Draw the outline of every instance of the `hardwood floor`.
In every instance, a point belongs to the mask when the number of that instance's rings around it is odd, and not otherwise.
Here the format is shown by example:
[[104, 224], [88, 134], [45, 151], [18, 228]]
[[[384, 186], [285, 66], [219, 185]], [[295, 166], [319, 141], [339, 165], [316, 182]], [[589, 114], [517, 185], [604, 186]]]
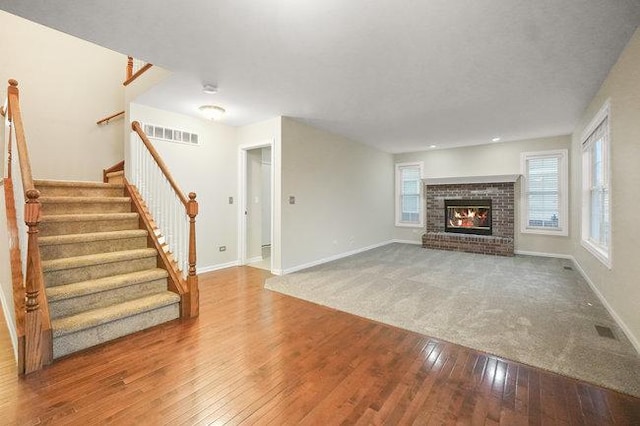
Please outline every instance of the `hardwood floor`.
[[3, 323], [0, 332], [0, 424], [30, 425], [43, 423], [56, 424], [305, 424], [314, 425], [347, 424], [559, 424], [564, 425], [603, 424], [640, 425], [640, 399], [634, 398], [496, 357], [264, 290], [262, 286], [267, 273], [256, 268], [233, 268], [200, 276], [201, 314], [197, 320], [175, 321], [66, 358], [46, 369], [22, 379], [17, 378], [7, 331]]

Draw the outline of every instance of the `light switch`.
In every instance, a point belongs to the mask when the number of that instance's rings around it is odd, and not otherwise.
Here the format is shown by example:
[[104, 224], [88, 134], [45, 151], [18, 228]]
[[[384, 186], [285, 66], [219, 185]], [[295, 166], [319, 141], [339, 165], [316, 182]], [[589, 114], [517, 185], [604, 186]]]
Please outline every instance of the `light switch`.
[[231, 197], [228, 197], [228, 204], [233, 204], [233, 197], [229, 196]]

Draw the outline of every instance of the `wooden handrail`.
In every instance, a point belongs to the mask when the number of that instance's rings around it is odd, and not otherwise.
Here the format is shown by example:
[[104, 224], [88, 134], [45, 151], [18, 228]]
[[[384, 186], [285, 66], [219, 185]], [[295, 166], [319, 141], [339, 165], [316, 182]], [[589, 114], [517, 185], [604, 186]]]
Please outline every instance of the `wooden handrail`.
[[142, 67], [135, 73], [128, 78], [127, 79], [123, 84], [125, 86], [129, 85], [131, 83], [150, 68], [154, 65], [148, 63]]
[[25, 195], [30, 190], [35, 189], [33, 181], [31, 167], [28, 153], [19, 100], [18, 82], [10, 78], [8, 92], [8, 109], [9, 119], [12, 123], [15, 135], [22, 177], [23, 188]]
[[[25, 202], [24, 211], [24, 222], [28, 226], [27, 237], [26, 272], [24, 279], [25, 304], [24, 309], [24, 346], [23, 350], [24, 358], [18, 362], [21, 369], [20, 373], [26, 374], [40, 369], [52, 361], [52, 340], [51, 323], [46, 295], [44, 288], [44, 283], [38, 239], [39, 229], [42, 213], [42, 206], [39, 199], [40, 193], [34, 185], [20, 106], [18, 84], [17, 80], [11, 79], [7, 90], [8, 98], [7, 114], [15, 137]], [[13, 140], [11, 135], [7, 146], [12, 146]]]
[[98, 125], [104, 124], [102, 123], [108, 124], [109, 121], [117, 117], [122, 116], [124, 117], [125, 112], [124, 110], [119, 112], [118, 112], [111, 115], [107, 117], [101, 119], [96, 122], [97, 126]]
[[132, 130], [136, 132], [139, 136], [166, 178], [186, 209], [188, 206], [188, 200], [175, 181], [168, 168], [142, 129], [139, 122], [135, 121], [132, 124]]

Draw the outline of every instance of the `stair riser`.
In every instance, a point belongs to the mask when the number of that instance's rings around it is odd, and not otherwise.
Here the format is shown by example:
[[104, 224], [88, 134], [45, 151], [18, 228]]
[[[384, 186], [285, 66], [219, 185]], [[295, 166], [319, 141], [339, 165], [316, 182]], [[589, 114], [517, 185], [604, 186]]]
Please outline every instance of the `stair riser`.
[[157, 265], [157, 259], [155, 255], [151, 257], [147, 257], [135, 259], [131, 259], [115, 262], [61, 270], [44, 272], [45, 285], [49, 287], [66, 284], [90, 280], [121, 274], [145, 270], [146, 269], [154, 269]]
[[179, 303], [175, 303], [155, 310], [145, 312], [85, 330], [54, 338], [53, 345], [53, 358], [58, 358], [129, 334], [152, 327], [179, 317]]
[[35, 187], [41, 192], [41, 196], [73, 196], [80, 197], [78, 196], [89, 197], [121, 197], [124, 193], [124, 189], [120, 187], [111, 188], [107, 187], [103, 188], [89, 187], [91, 188], [80, 187], [58, 186], [37, 186]]
[[126, 213], [131, 212], [131, 201], [124, 201], [122, 202], [112, 202], [104, 203], [96, 202], [78, 203], [74, 202], [68, 203], [43, 203], [43, 208], [42, 210], [44, 215], [73, 214], [109, 213]]
[[90, 221], [47, 222], [43, 220], [40, 224], [40, 235], [45, 236], [73, 234], [100, 232], [123, 230], [129, 230], [138, 229], [138, 218], [128, 218], [126, 219], [94, 220]]
[[98, 293], [86, 295], [58, 301], [49, 301], [49, 307], [52, 320], [53, 319], [76, 314], [93, 309], [107, 307], [107, 306], [131, 300], [148, 295], [162, 292], [167, 290], [167, 279], [163, 278], [157, 280], [144, 282], [124, 287], [117, 288]]
[[147, 236], [141, 236], [141, 237], [94, 241], [81, 243], [46, 245], [40, 245], [41, 256], [43, 260], [52, 260], [62, 258], [104, 253], [145, 248], [147, 247]]

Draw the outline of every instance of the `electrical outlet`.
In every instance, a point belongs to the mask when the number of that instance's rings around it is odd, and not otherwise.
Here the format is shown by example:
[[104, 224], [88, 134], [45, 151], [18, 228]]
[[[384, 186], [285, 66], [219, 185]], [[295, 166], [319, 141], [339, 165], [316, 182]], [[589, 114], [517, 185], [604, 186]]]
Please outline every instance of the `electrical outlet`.
[[289, 204], [293, 205], [294, 203], [295, 205], [296, 201], [295, 196], [289, 196]]
[[226, 251], [226, 246], [220, 246], [219, 249], [220, 252], [222, 252]]
[[231, 197], [228, 197], [228, 204], [233, 204], [233, 197], [229, 196]]

